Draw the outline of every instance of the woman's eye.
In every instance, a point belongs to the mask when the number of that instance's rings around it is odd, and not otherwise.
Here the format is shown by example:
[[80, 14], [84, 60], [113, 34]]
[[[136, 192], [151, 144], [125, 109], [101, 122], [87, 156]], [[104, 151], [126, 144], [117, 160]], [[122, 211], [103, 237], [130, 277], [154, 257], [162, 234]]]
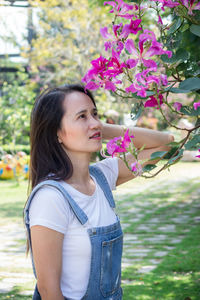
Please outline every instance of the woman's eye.
[[83, 114], [79, 116], [79, 118], [83, 118], [87, 117]]

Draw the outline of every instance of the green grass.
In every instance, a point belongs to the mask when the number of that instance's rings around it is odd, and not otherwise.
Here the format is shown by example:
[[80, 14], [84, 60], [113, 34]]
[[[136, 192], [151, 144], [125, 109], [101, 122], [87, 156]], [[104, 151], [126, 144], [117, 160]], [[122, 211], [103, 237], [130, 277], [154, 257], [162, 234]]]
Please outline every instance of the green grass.
[[[200, 300], [200, 226], [195, 226], [197, 227], [191, 229], [191, 230], [178, 246], [173, 250], [164, 258], [163, 262], [158, 265], [158, 267], [148, 274], [139, 275], [133, 266], [126, 269], [122, 272], [122, 279], [128, 281], [123, 287], [124, 291], [124, 299], [127, 300], [187, 300]], [[128, 284], [129, 280], [131, 284]]]
[[[144, 248], [150, 249], [148, 255], [138, 260], [130, 253], [124, 252], [123, 259], [130, 259], [131, 263], [129, 267], [123, 269], [122, 276], [122, 284], [124, 292], [123, 300], [200, 300], [200, 227], [198, 222], [194, 223], [194, 217], [200, 216], [199, 207], [195, 206], [199, 203], [199, 193], [200, 169], [198, 163], [189, 163], [182, 162], [172, 167], [170, 172], [166, 171], [151, 179], [137, 178], [119, 187], [116, 193], [117, 210], [121, 218], [121, 222], [130, 225], [124, 229], [125, 235], [128, 234], [138, 236], [138, 240]], [[22, 181], [19, 186], [13, 181], [0, 181], [0, 227], [9, 224], [22, 228], [23, 224], [23, 209], [27, 196], [27, 181]], [[10, 293], [0, 293], [0, 300], [12, 299], [19, 300], [31, 300], [31, 296], [22, 295], [21, 293], [27, 291], [32, 291], [34, 287], [34, 280], [14, 287]], [[155, 259], [154, 255], [156, 251], [164, 251], [166, 246], [172, 246], [175, 248], [168, 252], [166, 256], [162, 258], [156, 268], [150, 272], [143, 275], [137, 271], [143, 266], [151, 265], [150, 260]], [[13, 265], [0, 268], [0, 272], [17, 273], [23, 272], [29, 274], [33, 271], [25, 266], [21, 268], [17, 267]], [[172, 221], [172, 218], [181, 216], [186, 214], [191, 208], [192, 210], [186, 223], [177, 223]], [[160, 234], [165, 234], [167, 238], [158, 242], [154, 242], [146, 241], [145, 238], [153, 237]], [[160, 232], [159, 227], [168, 224], [175, 225], [175, 231], [169, 232]], [[125, 242], [126, 249], [140, 249], [140, 244], [132, 242]], [[25, 244], [25, 239], [20, 238], [14, 239], [18, 248]], [[150, 226], [151, 231], [147, 232], [145, 230], [136, 228], [141, 225]], [[181, 242], [176, 244], [171, 243], [171, 238], [178, 238], [182, 238]], [[153, 218], [159, 218], [160, 222], [151, 224], [149, 221]], [[133, 220], [140, 214], [144, 215], [138, 220]], [[9, 253], [9, 248], [4, 250], [4, 253]], [[188, 175], [195, 174], [194, 179]], [[6, 277], [3, 275], [0, 281]], [[25, 255], [22, 251], [21, 256]]]

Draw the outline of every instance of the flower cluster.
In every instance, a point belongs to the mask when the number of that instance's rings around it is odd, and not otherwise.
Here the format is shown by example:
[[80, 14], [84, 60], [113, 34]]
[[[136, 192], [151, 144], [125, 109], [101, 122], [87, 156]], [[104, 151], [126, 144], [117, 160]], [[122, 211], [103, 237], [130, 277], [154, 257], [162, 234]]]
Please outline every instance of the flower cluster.
[[[120, 156], [120, 154], [128, 152], [131, 152], [132, 149], [134, 149], [134, 143], [133, 145], [132, 140], [134, 137], [133, 135], [129, 135], [129, 129], [125, 132], [124, 137], [118, 136], [120, 137], [116, 137], [108, 142], [107, 145], [107, 151], [112, 157], [117, 156], [121, 157]], [[136, 176], [140, 176], [142, 173], [143, 172], [141, 164], [138, 161], [136, 156], [136, 160], [134, 163], [133, 162], [129, 168], [134, 174]], [[123, 157], [123, 159], [127, 164], [126, 158], [127, 157]], [[131, 148], [130, 146], [131, 144]]]
[[161, 8], [164, 12], [165, 8], [166, 7], [173, 8], [180, 5], [186, 6], [184, 7], [187, 8], [189, 16], [194, 14], [193, 10], [200, 10], [200, 2], [197, 0], [181, 0], [178, 2], [179, 1], [165, 0], [149, 0], [155, 2], [160, 2], [161, 4]]
[[[108, 27], [104, 27], [100, 29], [101, 34], [105, 41], [105, 50], [111, 54], [108, 59], [102, 56], [90, 62], [92, 66], [81, 80], [85, 83], [85, 89], [94, 90], [101, 88], [114, 92], [123, 91], [124, 95], [127, 93], [133, 93], [138, 96], [143, 98], [147, 98], [147, 91], [154, 91], [155, 95], [150, 97], [145, 104], [145, 107], [152, 107], [159, 108], [158, 103], [162, 104], [162, 91], [168, 84], [167, 76], [158, 73], [158, 67], [155, 58], [164, 54], [170, 58], [173, 55], [171, 51], [163, 49], [163, 45], [157, 41], [155, 34], [151, 31], [146, 29], [143, 30], [141, 23], [142, 21], [139, 17], [139, 11], [141, 8], [137, 5], [130, 5], [121, 0], [109, 1], [104, 3], [112, 6], [110, 13], [114, 13], [116, 18], [120, 17], [128, 20], [129, 24], [124, 24], [121, 22], [112, 26], [112, 33], [110, 33]], [[137, 36], [138, 42], [136, 45], [134, 36]]]
[[108, 142], [107, 145], [107, 151], [110, 155], [115, 156], [116, 156], [121, 153], [127, 152], [130, 144], [131, 143], [131, 139], [135, 137], [132, 135], [129, 136], [129, 130], [127, 130], [124, 135], [124, 137], [118, 136], [120, 137], [116, 137]]

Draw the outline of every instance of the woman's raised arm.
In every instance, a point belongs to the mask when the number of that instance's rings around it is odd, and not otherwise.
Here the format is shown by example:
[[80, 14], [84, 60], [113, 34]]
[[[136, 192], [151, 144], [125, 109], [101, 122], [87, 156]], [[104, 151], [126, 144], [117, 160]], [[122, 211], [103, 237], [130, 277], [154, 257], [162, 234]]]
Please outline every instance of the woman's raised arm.
[[[169, 133], [165, 133], [155, 130], [130, 126], [126, 128], [129, 129], [129, 135], [134, 135], [134, 137], [133, 142], [136, 148], [140, 148], [144, 145], [145, 145], [145, 149], [153, 148], [168, 144], [169, 143], [175, 140], [173, 135]], [[103, 125], [102, 138], [106, 140], [112, 139], [115, 137], [119, 136], [123, 136], [125, 128], [124, 126], [120, 125], [107, 124], [103, 123]]]

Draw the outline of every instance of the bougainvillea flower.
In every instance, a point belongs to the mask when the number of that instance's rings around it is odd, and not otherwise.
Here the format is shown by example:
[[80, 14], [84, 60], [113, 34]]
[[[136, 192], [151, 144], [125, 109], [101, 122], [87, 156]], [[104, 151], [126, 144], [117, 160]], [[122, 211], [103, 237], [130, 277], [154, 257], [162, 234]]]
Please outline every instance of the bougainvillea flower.
[[[200, 158], [200, 155], [195, 156], [199, 158]], [[200, 152], [200, 149], [197, 150]]]
[[180, 111], [182, 106], [183, 105], [179, 102], [175, 102], [173, 105], [174, 108], [178, 111]]
[[118, 153], [122, 153], [127, 151], [126, 148], [121, 145], [122, 141], [122, 137], [120, 136], [121, 137], [116, 137], [108, 142], [107, 145], [107, 151], [111, 156], [112, 154], [112, 157], [117, 155]]
[[161, 9], [164, 11], [165, 10], [164, 8], [166, 7], [173, 8], [179, 5], [180, 5], [180, 3], [176, 1], [168, 0], [151, 0], [149, 1], [160, 2], [162, 5]]
[[195, 102], [193, 105], [194, 109], [197, 110], [198, 108], [199, 106], [200, 108], [200, 102]]
[[[154, 108], [159, 109], [159, 106], [158, 101], [155, 96], [150, 96], [150, 100], [147, 100], [144, 105], [144, 107], [156, 107]], [[161, 105], [163, 104], [162, 98], [163, 100], [163, 97], [160, 93], [158, 97], [159, 97], [160, 106]]]
[[112, 6], [112, 10], [111, 8], [110, 13], [113, 13], [118, 16], [123, 18], [130, 19], [131, 19], [136, 16], [134, 14], [130, 14], [127, 12], [134, 9], [137, 10], [137, 6], [128, 4], [123, 2], [122, 0], [116, 0], [114, 1], [108, 1], [104, 2], [104, 6], [105, 5], [107, 4]]
[[192, 0], [181, 0], [182, 4], [188, 9], [188, 13], [189, 15], [193, 15], [193, 10], [200, 10], [200, 1]]

